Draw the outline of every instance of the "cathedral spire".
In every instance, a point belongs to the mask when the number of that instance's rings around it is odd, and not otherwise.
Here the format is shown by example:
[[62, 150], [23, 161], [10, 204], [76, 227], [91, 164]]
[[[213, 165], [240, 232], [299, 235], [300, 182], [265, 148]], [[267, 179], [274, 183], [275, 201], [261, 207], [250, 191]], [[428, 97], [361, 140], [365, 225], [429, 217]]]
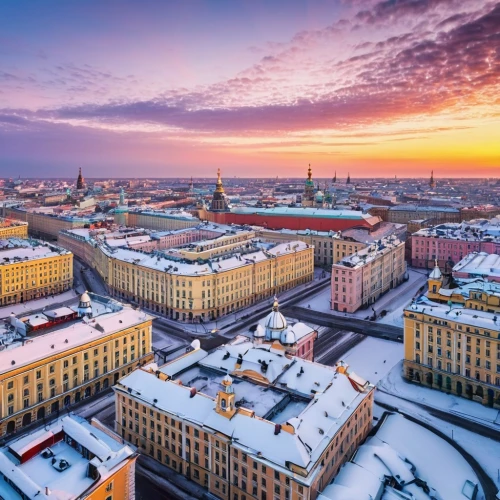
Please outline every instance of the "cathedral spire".
[[337, 174], [335, 170], [334, 178], [333, 176], [332, 182], [335, 184], [337, 181]]
[[433, 169], [431, 172], [431, 176], [429, 182], [429, 187], [432, 189], [436, 188], [435, 187], [435, 181], [433, 175]]
[[350, 173], [348, 173], [346, 184], [350, 184], [351, 182]]
[[84, 183], [84, 179], [82, 175], [82, 170], [80, 166], [79, 170], [79, 174], [77, 180], [77, 187], [76, 185], [77, 190], [84, 189], [85, 185]]

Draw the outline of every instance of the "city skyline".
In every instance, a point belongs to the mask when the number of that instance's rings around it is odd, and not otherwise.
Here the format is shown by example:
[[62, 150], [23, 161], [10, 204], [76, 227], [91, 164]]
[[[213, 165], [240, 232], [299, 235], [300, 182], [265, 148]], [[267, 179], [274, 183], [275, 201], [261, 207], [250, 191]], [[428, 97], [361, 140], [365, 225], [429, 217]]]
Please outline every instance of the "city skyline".
[[1, 4], [0, 95], [0, 176], [68, 177], [81, 166], [86, 177], [180, 177], [213, 177], [219, 165], [225, 177], [305, 177], [308, 162], [312, 164], [315, 178], [330, 178], [335, 169], [340, 178], [350, 172], [351, 177], [428, 177], [432, 169], [435, 177], [495, 177], [500, 163], [500, 141], [498, 135], [500, 56], [500, 4], [486, 1], [409, 1], [364, 2], [338, 1], [251, 2], [196, 2], [188, 6], [153, 2], [62, 3], [21, 1]]

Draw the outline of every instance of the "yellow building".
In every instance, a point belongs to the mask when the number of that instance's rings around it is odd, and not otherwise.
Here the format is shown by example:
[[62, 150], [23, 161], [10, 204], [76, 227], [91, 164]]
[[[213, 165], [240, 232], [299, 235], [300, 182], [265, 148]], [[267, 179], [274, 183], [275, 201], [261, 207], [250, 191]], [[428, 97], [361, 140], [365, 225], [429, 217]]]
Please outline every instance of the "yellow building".
[[[137, 303], [142, 307], [179, 320], [210, 320], [229, 314], [262, 300], [312, 280], [314, 271], [313, 258], [313, 247], [297, 241], [275, 245], [245, 239], [237, 250], [232, 243], [227, 253], [216, 258], [196, 261], [188, 261], [180, 256], [163, 253], [152, 253], [148, 254], [126, 249], [109, 250], [103, 247], [98, 247], [108, 258], [109, 264], [105, 278], [111, 295]], [[220, 247], [212, 251], [222, 251]]]
[[421, 298], [406, 308], [404, 312], [405, 331], [404, 336], [405, 350], [403, 376], [409, 380], [433, 388], [468, 398], [496, 408], [500, 408], [500, 283], [486, 282], [481, 279], [464, 281], [455, 288], [443, 288], [443, 278], [437, 265], [429, 277], [427, 297]]
[[109, 387], [139, 364], [152, 360], [151, 316], [104, 297], [84, 293], [74, 308], [79, 317], [71, 322], [50, 326], [43, 335], [39, 329], [34, 336], [26, 335], [26, 325], [14, 317], [1, 334], [0, 357], [0, 435], [9, 434], [33, 422], [55, 414]]
[[28, 223], [11, 219], [6, 219], [0, 218], [0, 240], [4, 239], [13, 238], [19, 238], [24, 239], [28, 237]]
[[73, 254], [65, 249], [49, 244], [45, 244], [35, 240], [10, 239], [0, 244], [0, 306], [19, 302], [23, 302], [49, 295], [57, 294], [71, 289], [73, 284]]
[[374, 387], [354, 374], [342, 363], [333, 368], [290, 356], [276, 342], [272, 345], [254, 345], [247, 339], [222, 347], [209, 354], [194, 344], [194, 350], [161, 367], [154, 364], [134, 371], [114, 385], [116, 409], [116, 433], [160, 462], [204, 487], [212, 494], [221, 499], [283, 499], [304, 500], [315, 499], [320, 491], [327, 485], [366, 437], [371, 428]]
[[137, 456], [133, 449], [125, 444], [121, 438], [94, 419], [90, 424], [84, 419], [71, 414], [9, 442], [0, 449], [0, 497], [11, 500], [33, 499], [50, 500], [62, 499], [71, 500], [81, 499], [94, 500], [131, 500], [135, 498], [135, 463]]

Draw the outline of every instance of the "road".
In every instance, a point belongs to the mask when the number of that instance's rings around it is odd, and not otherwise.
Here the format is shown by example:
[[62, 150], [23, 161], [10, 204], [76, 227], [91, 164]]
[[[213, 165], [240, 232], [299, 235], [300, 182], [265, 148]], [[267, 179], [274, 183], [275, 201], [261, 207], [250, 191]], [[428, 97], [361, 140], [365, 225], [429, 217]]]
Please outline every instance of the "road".
[[316, 311], [311, 309], [295, 306], [289, 306], [282, 310], [285, 315], [314, 324], [361, 334], [403, 343], [403, 328], [392, 325], [388, 325], [350, 317], [345, 317]]
[[362, 341], [366, 337], [364, 335], [336, 328], [324, 327], [319, 327], [318, 338], [314, 344], [314, 361], [331, 366], [341, 359], [344, 354]]

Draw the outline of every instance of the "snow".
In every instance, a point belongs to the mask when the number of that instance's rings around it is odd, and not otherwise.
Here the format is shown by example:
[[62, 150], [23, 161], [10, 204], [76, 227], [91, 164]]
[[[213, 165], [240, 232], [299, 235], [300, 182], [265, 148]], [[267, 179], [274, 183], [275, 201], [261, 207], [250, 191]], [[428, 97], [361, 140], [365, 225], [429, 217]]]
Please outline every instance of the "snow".
[[78, 294], [73, 289], [58, 295], [50, 296], [22, 303], [8, 305], [0, 308], [0, 319], [8, 317], [13, 312], [16, 316], [29, 314], [30, 312], [49, 307], [55, 304], [59, 304], [75, 298]]
[[207, 356], [209, 354], [207, 352], [201, 349], [197, 349], [189, 352], [162, 366], [160, 369], [161, 372], [171, 377], [172, 377], [197, 363]]
[[372, 337], [367, 337], [346, 353], [342, 358], [356, 373], [372, 383], [375, 384], [385, 377], [390, 371], [392, 367], [402, 359], [404, 355], [404, 348], [403, 344]]
[[378, 384], [379, 389], [390, 394], [448, 412], [457, 414], [470, 420], [475, 420], [484, 425], [488, 425], [500, 430], [500, 425], [494, 423], [500, 419], [500, 414], [499, 410], [485, 406], [465, 398], [456, 396], [408, 382], [403, 379], [401, 375], [402, 371], [402, 361], [399, 361], [387, 374]]

